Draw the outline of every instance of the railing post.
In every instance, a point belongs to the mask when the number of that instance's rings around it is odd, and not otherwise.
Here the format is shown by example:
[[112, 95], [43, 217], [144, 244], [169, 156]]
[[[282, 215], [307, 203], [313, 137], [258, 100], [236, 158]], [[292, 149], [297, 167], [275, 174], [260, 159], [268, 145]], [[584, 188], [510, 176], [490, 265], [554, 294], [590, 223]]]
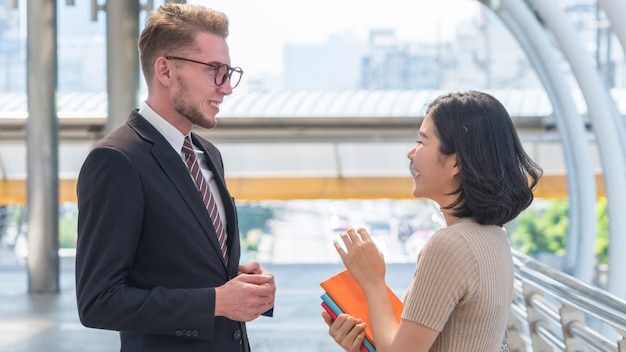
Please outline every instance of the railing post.
[[[512, 303], [511, 314], [524, 324], [525, 329], [519, 332], [519, 337], [525, 341], [527, 349], [534, 352], [555, 351], [603, 351], [626, 352], [626, 302], [603, 290], [589, 285], [514, 251], [516, 276], [515, 283], [515, 299]], [[509, 321], [509, 329], [513, 330], [513, 322]], [[589, 324], [589, 319], [594, 324]]]
[[526, 344], [521, 336], [524, 328], [521, 320], [517, 318], [514, 314], [510, 314], [509, 319], [507, 325], [507, 336], [509, 347], [510, 352], [526, 352]]
[[563, 305], [560, 309], [560, 317], [563, 335], [564, 343], [566, 347], [565, 352], [585, 352], [589, 351], [588, 347], [578, 339], [572, 335], [569, 329], [572, 323], [579, 322], [585, 325], [585, 317], [582, 311], [576, 309], [568, 305]]
[[531, 343], [533, 351], [551, 351], [554, 349], [541, 338], [537, 332], [537, 327], [542, 324], [540, 323], [547, 324], [540, 313], [532, 306], [533, 297], [542, 295], [541, 290], [535, 287], [534, 285], [527, 282], [522, 282], [522, 289], [528, 317], [528, 323]]

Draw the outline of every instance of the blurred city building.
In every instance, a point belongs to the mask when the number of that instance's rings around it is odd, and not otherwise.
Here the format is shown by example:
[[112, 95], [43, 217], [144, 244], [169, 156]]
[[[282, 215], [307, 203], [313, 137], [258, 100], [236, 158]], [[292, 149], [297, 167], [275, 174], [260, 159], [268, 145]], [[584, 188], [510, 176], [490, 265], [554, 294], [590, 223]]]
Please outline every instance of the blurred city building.
[[[325, 43], [286, 43], [284, 47], [284, 62], [280, 83], [274, 88], [278, 90], [297, 91], [380, 89], [440, 89], [445, 90], [542, 88], [526, 56], [510, 33], [492, 11], [483, 7], [478, 17], [457, 24], [454, 39], [444, 41], [434, 32], [429, 42], [405, 42], [397, 38], [394, 28], [371, 28], [366, 42], [351, 33], [337, 33], [330, 35]], [[104, 13], [98, 13], [96, 21], [92, 20], [91, 6], [89, 2], [80, 1], [70, 6], [58, 1], [58, 91], [106, 91], [106, 33]], [[594, 0], [566, 0], [565, 11], [574, 24], [588, 51], [609, 87], [626, 87], [626, 59], [609, 27], [607, 18]], [[26, 91], [26, 67], [24, 9], [12, 9], [7, 6], [9, 0], [0, 0], [0, 92]], [[246, 73], [247, 86], [251, 91], [273, 89], [274, 83], [263, 83], [264, 72]]]

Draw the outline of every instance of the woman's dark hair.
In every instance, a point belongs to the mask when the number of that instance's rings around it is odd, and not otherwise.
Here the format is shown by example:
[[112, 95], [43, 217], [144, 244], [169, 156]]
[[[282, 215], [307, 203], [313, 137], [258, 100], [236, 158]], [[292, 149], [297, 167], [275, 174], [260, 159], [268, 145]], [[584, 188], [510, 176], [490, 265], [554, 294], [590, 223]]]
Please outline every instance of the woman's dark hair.
[[489, 94], [475, 91], [452, 93], [439, 97], [429, 105], [427, 111], [434, 123], [434, 133], [441, 141], [440, 152], [445, 155], [456, 154], [457, 163], [460, 173], [460, 188], [451, 194], [458, 194], [458, 198], [451, 204], [441, 206], [445, 209], [452, 209], [456, 217], [468, 217], [484, 225], [503, 225], [516, 217], [519, 213], [530, 205], [533, 199], [533, 191], [542, 173], [542, 169], [530, 159], [523, 149], [509, 114], [501, 103]]

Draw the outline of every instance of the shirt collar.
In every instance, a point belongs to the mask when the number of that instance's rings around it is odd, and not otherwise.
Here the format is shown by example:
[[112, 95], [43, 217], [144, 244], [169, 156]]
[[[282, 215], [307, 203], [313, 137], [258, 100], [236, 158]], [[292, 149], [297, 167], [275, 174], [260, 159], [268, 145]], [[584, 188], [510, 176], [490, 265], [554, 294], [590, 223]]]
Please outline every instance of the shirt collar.
[[144, 101], [143, 101], [138, 112], [142, 116], [166, 139], [175, 151], [182, 155], [182, 148], [184, 139], [184, 135], [180, 131], [159, 115]]

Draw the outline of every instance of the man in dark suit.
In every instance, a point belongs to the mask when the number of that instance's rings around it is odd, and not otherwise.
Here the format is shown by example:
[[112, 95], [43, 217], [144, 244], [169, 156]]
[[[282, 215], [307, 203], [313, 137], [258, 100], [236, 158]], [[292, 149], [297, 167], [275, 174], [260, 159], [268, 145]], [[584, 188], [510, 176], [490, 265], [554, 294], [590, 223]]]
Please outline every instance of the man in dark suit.
[[[132, 111], [126, 123], [108, 135], [90, 152], [81, 169], [77, 185], [79, 214], [76, 266], [76, 290], [79, 315], [84, 326], [120, 331], [121, 351], [249, 351], [245, 324], [262, 314], [271, 315], [274, 303], [275, 287], [273, 276], [255, 261], [239, 266], [240, 248], [236, 206], [226, 187], [220, 153], [214, 145], [191, 132], [194, 125], [206, 128], [214, 128], [220, 104], [239, 82], [243, 70], [230, 67], [229, 50], [225, 40], [228, 33], [228, 20], [224, 14], [198, 6], [171, 3], [163, 6], [149, 18], [139, 40], [142, 68], [148, 87], [148, 97], [138, 110]], [[182, 149], [187, 136], [192, 140], [186, 155]]]

